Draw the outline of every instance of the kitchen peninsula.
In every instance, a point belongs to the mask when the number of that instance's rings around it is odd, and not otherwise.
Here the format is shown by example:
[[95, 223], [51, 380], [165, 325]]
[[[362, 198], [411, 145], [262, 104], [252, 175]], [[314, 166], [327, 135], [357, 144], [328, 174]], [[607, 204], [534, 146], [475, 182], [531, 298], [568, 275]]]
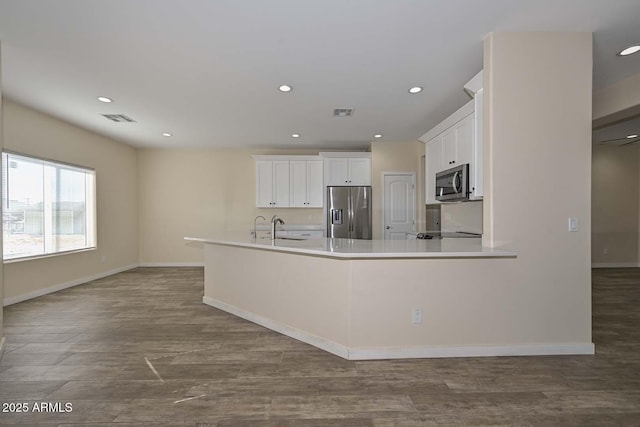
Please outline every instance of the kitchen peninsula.
[[203, 243], [205, 256], [205, 285], [203, 302], [350, 360], [428, 357], [485, 356], [543, 354], [589, 354], [593, 352], [592, 343], [563, 343], [560, 330], [558, 342], [537, 342], [526, 313], [515, 313], [513, 300], [519, 296], [513, 280], [516, 253], [509, 250], [482, 247], [480, 239], [408, 240], [382, 240], [318, 239], [300, 240], [278, 239], [254, 239], [244, 233], [202, 237], [185, 237], [186, 241]]

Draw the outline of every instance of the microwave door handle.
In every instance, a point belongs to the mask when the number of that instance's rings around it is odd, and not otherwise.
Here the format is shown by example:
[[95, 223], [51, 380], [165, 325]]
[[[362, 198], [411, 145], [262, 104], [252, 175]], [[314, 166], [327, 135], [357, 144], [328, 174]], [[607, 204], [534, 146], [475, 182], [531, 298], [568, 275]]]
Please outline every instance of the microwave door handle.
[[456, 194], [460, 192], [460, 190], [457, 185], [458, 178], [459, 172], [455, 172], [452, 181], [453, 189]]

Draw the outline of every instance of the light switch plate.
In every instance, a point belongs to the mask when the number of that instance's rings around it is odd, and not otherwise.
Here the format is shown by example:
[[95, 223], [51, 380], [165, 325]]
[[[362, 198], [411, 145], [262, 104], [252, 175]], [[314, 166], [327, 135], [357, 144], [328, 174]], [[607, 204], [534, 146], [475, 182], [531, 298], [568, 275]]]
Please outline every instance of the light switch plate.
[[577, 232], [578, 230], [578, 219], [574, 217], [570, 217], [569, 219], [568, 217], [568, 231], [571, 232]]

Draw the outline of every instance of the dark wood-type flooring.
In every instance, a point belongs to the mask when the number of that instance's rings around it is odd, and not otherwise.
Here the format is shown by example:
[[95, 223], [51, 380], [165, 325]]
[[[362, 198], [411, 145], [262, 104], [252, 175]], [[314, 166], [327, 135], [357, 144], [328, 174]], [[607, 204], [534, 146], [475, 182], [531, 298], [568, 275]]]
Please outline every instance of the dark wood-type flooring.
[[[196, 268], [140, 268], [5, 308], [6, 350], [0, 364], [0, 403], [27, 403], [30, 413], [0, 413], [0, 424], [52, 426], [80, 425], [155, 426], [350, 426], [510, 425], [537, 426], [640, 425], [640, 269], [595, 270], [593, 274], [593, 330], [596, 356], [562, 356], [365, 361], [348, 361], [202, 304], [203, 270]], [[33, 403], [72, 403], [72, 412], [32, 412]]]

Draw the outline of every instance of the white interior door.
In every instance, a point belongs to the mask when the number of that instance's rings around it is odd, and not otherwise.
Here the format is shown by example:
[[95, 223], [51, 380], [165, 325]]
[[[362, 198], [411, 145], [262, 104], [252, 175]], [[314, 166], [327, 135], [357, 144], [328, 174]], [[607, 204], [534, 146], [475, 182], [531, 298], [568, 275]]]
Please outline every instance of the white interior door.
[[397, 174], [385, 173], [383, 176], [383, 198], [384, 202], [383, 211], [384, 239], [407, 239], [407, 233], [415, 232], [415, 174]]

